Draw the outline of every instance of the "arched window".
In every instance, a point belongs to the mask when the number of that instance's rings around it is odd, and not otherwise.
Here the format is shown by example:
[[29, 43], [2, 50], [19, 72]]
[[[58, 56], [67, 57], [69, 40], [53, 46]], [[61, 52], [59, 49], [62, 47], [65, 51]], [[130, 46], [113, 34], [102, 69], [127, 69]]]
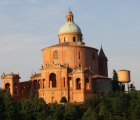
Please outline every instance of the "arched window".
[[85, 89], [88, 90], [89, 88], [89, 79], [87, 77], [85, 80]]
[[57, 50], [53, 52], [53, 59], [58, 59], [58, 51]]
[[76, 90], [81, 90], [81, 80], [82, 79], [78, 78], [76, 80]]
[[8, 83], [6, 83], [5, 86], [6, 91], [10, 92], [10, 84]]
[[55, 88], [56, 86], [56, 74], [55, 73], [51, 73], [49, 76], [49, 88]]

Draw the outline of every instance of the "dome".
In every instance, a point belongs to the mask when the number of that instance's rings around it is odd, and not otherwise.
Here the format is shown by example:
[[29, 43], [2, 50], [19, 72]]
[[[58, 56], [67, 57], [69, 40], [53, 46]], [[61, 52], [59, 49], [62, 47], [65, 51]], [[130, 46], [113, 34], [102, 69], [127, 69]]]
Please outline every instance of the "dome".
[[81, 30], [78, 25], [77, 25], [73, 22], [67, 22], [60, 28], [59, 33], [59, 34], [66, 33], [73, 33], [74, 32], [81, 33]]
[[66, 21], [59, 30], [58, 34], [59, 42], [59, 43], [70, 42], [75, 44], [75, 43], [77, 44], [82, 43], [82, 36], [83, 36], [80, 28], [74, 21], [74, 17], [72, 11], [69, 10], [66, 15]]

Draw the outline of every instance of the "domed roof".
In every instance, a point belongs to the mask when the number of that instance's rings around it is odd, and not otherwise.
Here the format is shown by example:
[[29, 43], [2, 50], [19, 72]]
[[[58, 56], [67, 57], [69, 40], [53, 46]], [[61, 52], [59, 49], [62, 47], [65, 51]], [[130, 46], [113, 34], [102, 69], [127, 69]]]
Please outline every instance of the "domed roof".
[[74, 17], [72, 11], [69, 10], [67, 13], [66, 18], [66, 23], [60, 28], [59, 33], [59, 34], [68, 33], [73, 33], [74, 32], [82, 34], [81, 31], [81, 30], [77, 24], [75, 24], [74, 19]]
[[73, 22], [67, 22], [60, 28], [59, 33], [59, 34], [66, 33], [70, 33], [74, 32], [81, 33], [81, 30], [78, 25], [77, 25]]

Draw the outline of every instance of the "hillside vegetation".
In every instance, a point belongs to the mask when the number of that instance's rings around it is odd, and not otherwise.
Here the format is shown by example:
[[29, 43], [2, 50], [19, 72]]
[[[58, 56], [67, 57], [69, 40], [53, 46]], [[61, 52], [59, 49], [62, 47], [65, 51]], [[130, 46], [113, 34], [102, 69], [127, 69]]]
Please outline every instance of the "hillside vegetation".
[[92, 95], [86, 99], [85, 103], [81, 104], [73, 103], [75, 104], [68, 103], [62, 104], [54, 103], [50, 104], [46, 104], [44, 100], [42, 99], [36, 98], [32, 98], [20, 101], [17, 101], [13, 99], [10, 95], [10, 94], [3, 90], [0, 90], [0, 120], [51, 120], [139, 120], [140, 118], [140, 92], [136, 91], [133, 91], [128, 93], [120, 92], [116, 92], [112, 93], [108, 96], [104, 96]]

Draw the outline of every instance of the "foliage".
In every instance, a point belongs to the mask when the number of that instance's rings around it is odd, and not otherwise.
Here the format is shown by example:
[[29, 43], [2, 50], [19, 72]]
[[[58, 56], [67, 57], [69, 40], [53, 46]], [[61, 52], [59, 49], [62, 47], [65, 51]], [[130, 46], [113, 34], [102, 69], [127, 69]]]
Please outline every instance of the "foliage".
[[44, 120], [47, 116], [47, 106], [44, 100], [43, 99], [35, 98], [33, 99], [29, 99], [21, 101], [21, 107], [20, 105], [21, 109], [20, 112], [23, 120]]
[[89, 107], [88, 109], [84, 114], [82, 118], [82, 120], [97, 120], [98, 118], [96, 113], [93, 109]]
[[0, 90], [0, 118], [4, 120], [16, 119], [14, 120], [18, 119], [18, 114], [15, 112], [18, 111], [16, 102], [14, 100], [9, 93], [4, 90]]
[[77, 120], [81, 118], [81, 112], [79, 108], [79, 105], [68, 103], [66, 104], [65, 104], [64, 108], [65, 106], [64, 119], [65, 120]]
[[120, 91], [120, 88], [118, 80], [118, 75], [116, 71], [117, 70], [113, 70], [113, 77], [112, 84], [112, 88], [114, 92], [119, 91]]
[[10, 95], [10, 94], [3, 90], [0, 90], [0, 119], [3, 120], [54, 120], [135, 120], [140, 119], [140, 92], [138, 91], [130, 91], [129, 93], [121, 92], [114, 92], [109, 94], [108, 96], [94, 95], [88, 96], [84, 103], [85, 104], [68, 103], [62, 104], [54, 103], [50, 104], [46, 104], [44, 100], [39, 98], [32, 98], [20, 101], [17, 101], [13, 99]]
[[48, 120], [62, 120], [63, 119], [64, 107], [65, 106], [60, 105], [57, 103], [51, 103], [53, 104], [49, 104], [49, 115]]

